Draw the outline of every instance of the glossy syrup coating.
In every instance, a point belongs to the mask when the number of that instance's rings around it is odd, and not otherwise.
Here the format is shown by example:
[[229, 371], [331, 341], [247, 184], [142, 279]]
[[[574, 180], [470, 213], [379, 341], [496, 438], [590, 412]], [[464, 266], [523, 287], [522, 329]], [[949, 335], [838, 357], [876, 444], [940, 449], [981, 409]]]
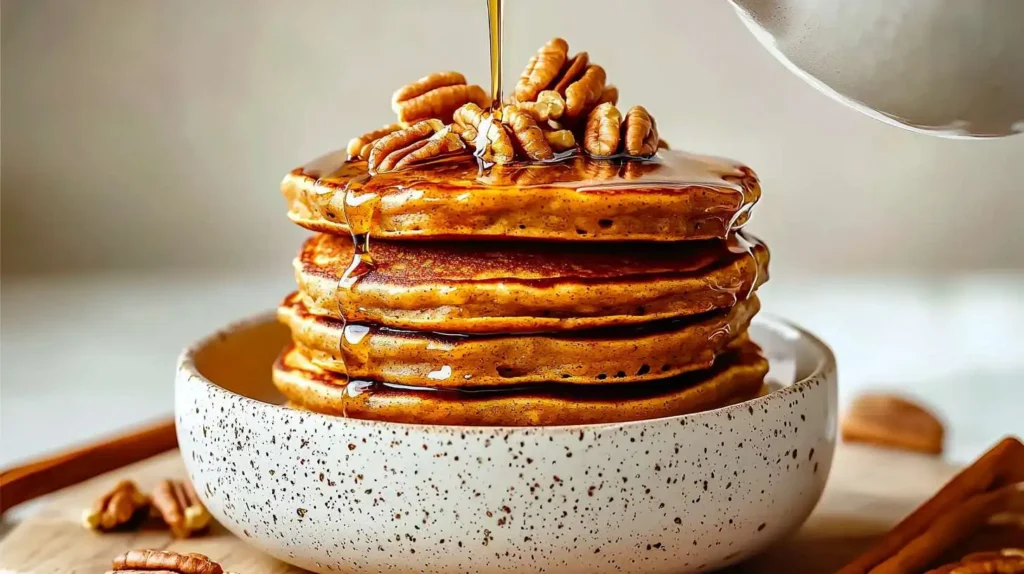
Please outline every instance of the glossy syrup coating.
[[576, 242], [562, 243], [476, 241], [398, 242], [380, 240], [372, 243], [373, 267], [348, 289], [340, 283], [353, 258], [353, 244], [350, 236], [318, 234], [307, 239], [293, 265], [302, 300], [311, 313], [358, 323], [374, 323], [393, 328], [465, 333], [494, 333], [560, 331], [634, 324], [703, 313], [728, 307], [744, 299], [768, 279], [769, 250], [758, 239], [737, 232], [726, 241], [645, 244]]
[[372, 324], [349, 323], [308, 313], [298, 296], [293, 294], [279, 307], [278, 318], [291, 329], [293, 341], [320, 367], [352, 376], [408, 385], [444, 388], [461, 387], [490, 387], [559, 381], [565, 383], [597, 385], [658, 379], [711, 367], [716, 357], [741, 338], [760, 305], [756, 295], [725, 310], [684, 318], [663, 320], [644, 324], [569, 332], [491, 335], [472, 335], [388, 329]]
[[291, 403], [309, 410], [377, 420], [442, 424], [546, 425], [635, 420], [714, 408], [753, 396], [761, 390], [767, 364], [745, 331], [760, 305], [754, 292], [767, 278], [768, 252], [764, 245], [740, 232], [761, 192], [757, 178], [749, 168], [730, 160], [663, 150], [652, 158], [592, 157], [569, 151], [549, 160], [494, 165], [463, 155], [446, 157], [393, 170], [368, 173], [366, 162], [332, 153], [290, 173], [281, 185], [293, 220], [320, 233], [307, 241], [293, 265], [300, 291], [285, 298], [277, 318], [291, 330], [292, 343], [275, 366], [274, 380]]
[[727, 159], [662, 150], [651, 160], [623, 161], [573, 156], [550, 162], [495, 166], [484, 172], [472, 157], [461, 155], [418, 165], [405, 170], [368, 177], [365, 161], [348, 161], [344, 149], [322, 157], [287, 174], [281, 186], [293, 221], [312, 230], [385, 239], [506, 238], [558, 241], [641, 241], [658, 242], [722, 238], [746, 224], [752, 207], [760, 197], [760, 183], [749, 167]]

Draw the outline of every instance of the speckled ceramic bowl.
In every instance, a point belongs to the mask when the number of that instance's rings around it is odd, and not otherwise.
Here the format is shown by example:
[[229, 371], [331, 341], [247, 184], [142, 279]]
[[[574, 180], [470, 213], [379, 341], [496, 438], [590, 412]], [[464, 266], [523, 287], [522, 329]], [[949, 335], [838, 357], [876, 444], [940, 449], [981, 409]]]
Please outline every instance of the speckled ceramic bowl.
[[239, 537], [278, 558], [316, 572], [547, 572], [592, 574], [602, 572], [700, 572], [742, 560], [794, 530], [808, 516], [822, 492], [832, 460], [836, 423], [836, 366], [830, 349], [810, 334], [777, 320], [757, 318], [750, 331], [772, 360], [770, 379], [784, 382], [776, 391], [745, 403], [702, 413], [645, 421], [602, 425], [520, 428], [433, 426], [351, 420], [284, 408], [269, 379], [270, 364], [288, 339], [287, 331], [267, 316], [236, 325], [185, 350], [178, 365], [176, 392], [178, 439], [192, 481], [215, 517]]

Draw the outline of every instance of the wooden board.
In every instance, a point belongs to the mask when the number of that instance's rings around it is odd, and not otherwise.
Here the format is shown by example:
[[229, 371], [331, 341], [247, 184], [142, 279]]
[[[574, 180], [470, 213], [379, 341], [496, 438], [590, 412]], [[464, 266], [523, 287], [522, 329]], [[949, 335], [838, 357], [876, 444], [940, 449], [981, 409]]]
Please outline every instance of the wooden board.
[[[860, 446], [841, 445], [822, 501], [806, 524], [795, 536], [745, 564], [729, 569], [733, 574], [793, 572], [796, 563], [803, 574], [831, 573], [858, 553], [952, 477], [958, 469], [937, 458]], [[0, 570], [18, 573], [49, 574], [91, 574], [107, 571], [114, 556], [131, 548], [164, 548], [177, 551], [204, 553], [222, 564], [226, 570], [248, 574], [289, 574], [305, 572], [275, 560], [248, 546], [221, 527], [216, 526], [209, 535], [183, 541], [173, 540], [165, 531], [153, 530], [129, 533], [99, 534], [82, 529], [79, 522], [81, 511], [119, 478], [133, 478], [146, 490], [162, 478], [185, 476], [183, 467], [176, 450], [80, 484], [52, 495], [39, 510], [12, 529], [0, 544]]]

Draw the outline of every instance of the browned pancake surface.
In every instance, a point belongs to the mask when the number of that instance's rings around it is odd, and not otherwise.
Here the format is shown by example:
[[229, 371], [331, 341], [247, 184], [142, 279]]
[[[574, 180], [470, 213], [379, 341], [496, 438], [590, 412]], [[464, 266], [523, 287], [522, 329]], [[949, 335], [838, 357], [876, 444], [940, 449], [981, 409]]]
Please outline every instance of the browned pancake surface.
[[752, 169], [731, 160], [662, 149], [653, 160], [624, 162], [576, 157], [560, 162], [495, 167], [482, 173], [472, 157], [449, 158], [400, 171], [367, 177], [365, 162], [347, 162], [343, 150], [323, 157], [286, 175], [281, 189], [288, 203], [290, 219], [310, 229], [335, 233], [353, 233], [393, 239], [434, 239], [469, 237], [588, 241], [670, 241], [721, 238], [746, 223], [751, 208], [760, 196], [760, 185]]
[[737, 233], [726, 240], [636, 245], [632, 243], [557, 243], [468, 241], [416, 243], [380, 241], [370, 243], [373, 266], [350, 287], [338, 286], [354, 255], [350, 237], [318, 234], [307, 240], [294, 264], [301, 294], [312, 313], [340, 318], [343, 314], [351, 321], [376, 323], [397, 328], [473, 333], [566, 330], [637, 323], [706, 312], [735, 304], [767, 279], [768, 249], [757, 239]]
[[425, 389], [398, 388], [380, 383], [349, 381], [344, 375], [321, 370], [293, 346], [286, 349], [274, 366], [273, 377], [275, 384], [292, 405], [315, 412], [394, 422], [432, 424], [510, 426], [593, 424], [649, 419], [714, 409], [754, 397], [760, 391], [768, 366], [755, 344], [748, 342], [720, 357], [710, 369], [659, 381], [635, 384], [595, 387], [555, 384], [496, 391], [440, 391]]
[[664, 378], [710, 366], [716, 356], [744, 335], [751, 319], [760, 307], [757, 297], [751, 297], [726, 310], [696, 316], [637, 325], [570, 332], [470, 336], [383, 328], [379, 326], [344, 322], [332, 318], [310, 314], [297, 295], [293, 294], [279, 308], [278, 316], [292, 331], [293, 341], [307, 353], [318, 367], [363, 378], [417, 386], [456, 387], [502, 386], [555, 380], [581, 384], [604, 384]]

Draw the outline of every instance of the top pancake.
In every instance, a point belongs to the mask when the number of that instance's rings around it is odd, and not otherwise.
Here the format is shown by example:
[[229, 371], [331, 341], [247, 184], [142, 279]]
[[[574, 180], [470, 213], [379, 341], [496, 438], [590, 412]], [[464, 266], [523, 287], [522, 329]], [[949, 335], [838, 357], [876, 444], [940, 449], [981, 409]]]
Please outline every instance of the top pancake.
[[451, 157], [396, 172], [368, 176], [365, 161], [347, 161], [344, 150], [330, 154], [287, 174], [281, 189], [288, 202], [290, 219], [310, 229], [336, 234], [347, 233], [387, 239], [504, 238], [577, 241], [670, 241], [723, 238], [746, 223], [751, 208], [761, 195], [758, 179], [750, 168], [727, 159], [661, 150], [654, 159], [639, 161], [596, 159], [578, 156], [555, 162], [496, 166], [482, 173], [473, 157]]
[[565, 243], [453, 241], [422, 243], [371, 241], [372, 266], [350, 286], [341, 287], [342, 278], [353, 259], [353, 246], [349, 237], [321, 234], [307, 240], [294, 264], [301, 295], [311, 313], [402, 329], [473, 333], [557, 331], [630, 324], [703, 313], [731, 306], [748, 296], [767, 279], [768, 249], [755, 239], [738, 232], [725, 241], [718, 240], [637, 245], [632, 243]]

